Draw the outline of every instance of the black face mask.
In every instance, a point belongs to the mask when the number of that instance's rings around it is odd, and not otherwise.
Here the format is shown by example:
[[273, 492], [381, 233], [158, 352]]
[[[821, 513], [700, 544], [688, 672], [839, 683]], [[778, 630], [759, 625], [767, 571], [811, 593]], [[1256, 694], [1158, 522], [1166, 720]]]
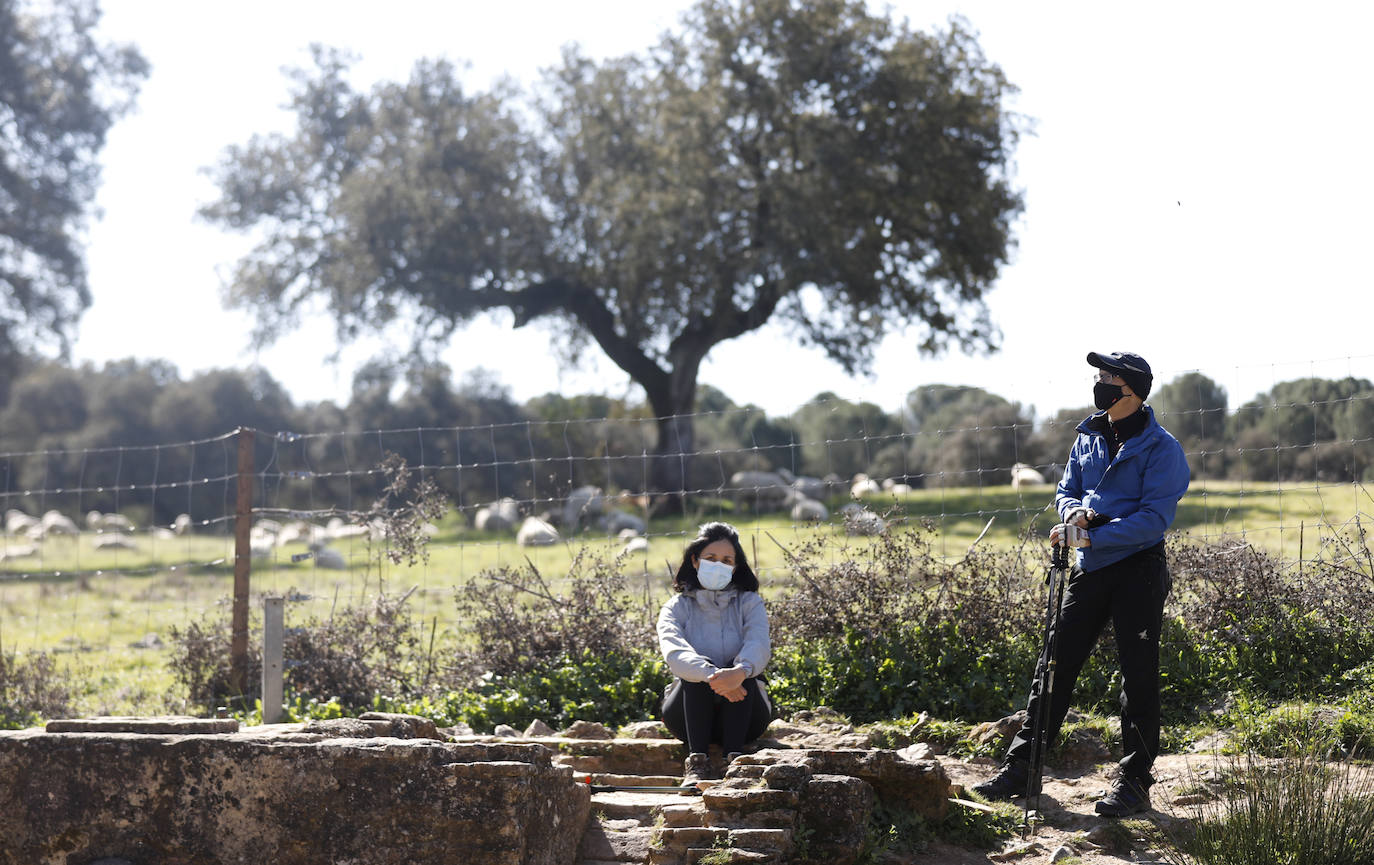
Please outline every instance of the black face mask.
[[1122, 386], [1099, 381], [1093, 386], [1094, 404], [1098, 410], [1105, 410], [1109, 409], [1124, 397], [1124, 391]]

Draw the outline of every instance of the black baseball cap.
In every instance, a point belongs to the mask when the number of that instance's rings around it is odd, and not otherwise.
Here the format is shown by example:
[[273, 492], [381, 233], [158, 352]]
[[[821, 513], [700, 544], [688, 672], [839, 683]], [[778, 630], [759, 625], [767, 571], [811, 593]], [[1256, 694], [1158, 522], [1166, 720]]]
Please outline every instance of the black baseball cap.
[[1087, 362], [1097, 368], [1111, 371], [1125, 380], [1135, 394], [1144, 401], [1152, 387], [1153, 376], [1150, 366], [1140, 355], [1132, 352], [1116, 352], [1108, 353], [1090, 352], [1087, 356]]

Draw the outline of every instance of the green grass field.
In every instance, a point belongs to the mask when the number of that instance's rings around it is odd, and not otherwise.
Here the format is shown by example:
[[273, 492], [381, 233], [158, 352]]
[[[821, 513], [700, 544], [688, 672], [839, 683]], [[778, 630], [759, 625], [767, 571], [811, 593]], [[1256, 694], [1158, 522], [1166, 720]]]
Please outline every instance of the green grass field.
[[[91, 535], [44, 540], [37, 555], [0, 562], [0, 652], [53, 652], [85, 688], [78, 701], [83, 714], [157, 712], [182, 709], [166, 664], [170, 629], [209, 617], [227, 622], [233, 593], [232, 537], [185, 536], [172, 539], [137, 536], [138, 550], [97, 551]], [[532, 565], [554, 584], [564, 575], [578, 550], [612, 559], [624, 542], [587, 533], [551, 547], [521, 548], [508, 536], [482, 535], [448, 518], [428, 545], [428, 560], [411, 566], [390, 564], [364, 540], [337, 541], [332, 545], [348, 558], [347, 570], [326, 570], [309, 558], [293, 561], [306, 548], [287, 546], [252, 564], [251, 610], [256, 619], [263, 595], [288, 597], [287, 627], [329, 617], [333, 609], [370, 604], [378, 592], [411, 593], [407, 604], [424, 643], [448, 646], [465, 637], [452, 601], [473, 574], [494, 569]], [[1284, 559], [1315, 556], [1323, 545], [1337, 544], [1367, 524], [1374, 507], [1370, 489], [1357, 485], [1308, 486], [1196, 482], [1179, 507], [1175, 529], [1191, 538], [1212, 540], [1233, 535]], [[1017, 490], [1005, 487], [918, 490], [900, 498], [876, 497], [868, 503], [901, 530], [929, 522], [936, 555], [961, 558], [973, 542], [1005, 548], [1042, 538], [1054, 521], [1051, 486]], [[765, 587], [786, 584], [784, 545], [792, 548], [822, 532], [834, 535], [833, 556], [862, 557], [869, 541], [845, 537], [839, 517], [819, 526], [799, 526], [780, 515], [735, 514], [723, 503], [697, 513], [655, 520], [650, 529], [648, 550], [625, 557], [623, 566], [631, 587], [652, 610], [665, 598], [685, 540], [703, 520], [726, 519], [736, 524]]]

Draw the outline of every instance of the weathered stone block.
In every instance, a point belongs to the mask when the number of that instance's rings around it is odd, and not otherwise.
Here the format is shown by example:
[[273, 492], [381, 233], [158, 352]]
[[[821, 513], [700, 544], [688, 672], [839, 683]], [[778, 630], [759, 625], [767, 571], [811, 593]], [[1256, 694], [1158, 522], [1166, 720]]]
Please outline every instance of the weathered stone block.
[[431, 719], [408, 714], [377, 712], [366, 712], [359, 715], [359, 720], [367, 723], [376, 731], [376, 735], [406, 739], [423, 738], [442, 740], [446, 738], [440, 735], [435, 724]]
[[611, 740], [615, 738], [613, 733], [600, 723], [584, 720], [577, 720], [567, 729], [560, 734], [563, 738], [598, 740]]
[[791, 829], [796, 826], [798, 819], [797, 811], [790, 809], [758, 811], [744, 813], [728, 812], [705, 812], [710, 825], [730, 828], [753, 829]]
[[814, 774], [801, 795], [800, 821], [808, 836], [808, 856], [811, 861], [831, 865], [850, 865], [857, 861], [863, 845], [868, 817], [873, 807], [874, 793], [871, 785], [859, 778], [845, 775]]
[[660, 846], [669, 849], [685, 850], [694, 847], [708, 847], [724, 842], [729, 835], [729, 830], [713, 827], [698, 827], [662, 828], [659, 832]]
[[59, 719], [48, 721], [44, 728], [50, 733], [100, 732], [107, 733], [186, 734], [238, 733], [240, 723], [234, 719], [202, 719], [185, 716], [143, 717], [108, 716], [89, 719]]
[[774, 853], [784, 856], [792, 851], [794, 834], [791, 829], [772, 828], [768, 829], [738, 829], [730, 831], [730, 842], [733, 847], [757, 852]]
[[622, 829], [616, 829], [592, 824], [583, 835], [579, 850], [582, 860], [604, 860], [626, 862], [644, 862], [648, 857], [651, 845], [654, 841], [654, 829], [647, 827], [634, 827]]
[[[703, 792], [703, 801], [708, 809], [736, 813], [743, 813], [795, 808], [798, 802], [798, 794], [793, 791], [771, 789], [766, 787], [755, 786], [753, 782], [741, 781], [725, 781]], [[747, 784], [747, 786], [735, 786], [740, 784]]]
[[953, 788], [949, 777], [937, 760], [912, 761], [903, 759], [892, 750], [833, 749], [829, 750], [772, 750], [755, 753], [753, 760], [774, 765], [798, 765], [807, 768], [814, 774], [845, 775], [860, 778], [872, 785], [878, 796], [890, 804], [907, 808], [932, 821], [940, 821], [947, 813]]
[[767, 767], [763, 767], [762, 776], [767, 786], [777, 789], [800, 790], [806, 785], [812, 774], [810, 769], [802, 765], [786, 764], [776, 764]]
[[[597, 740], [593, 739], [578, 739], [557, 736], [525, 739], [519, 741], [544, 746], [563, 758], [561, 762], [572, 766], [579, 772], [673, 776], [680, 777], [686, 753], [685, 744], [676, 740], [632, 739]], [[455, 737], [455, 741], [462, 743], [489, 741], [486, 737]]]
[[548, 751], [528, 744], [458, 745], [423, 739], [276, 736], [250, 731], [224, 735], [55, 734], [32, 730], [0, 734], [0, 865], [63, 865], [121, 858], [135, 865], [226, 865], [245, 862], [271, 862], [283, 865], [344, 861], [357, 865], [451, 861], [514, 865], [571, 865], [588, 814], [588, 791], [565, 769], [550, 765]]

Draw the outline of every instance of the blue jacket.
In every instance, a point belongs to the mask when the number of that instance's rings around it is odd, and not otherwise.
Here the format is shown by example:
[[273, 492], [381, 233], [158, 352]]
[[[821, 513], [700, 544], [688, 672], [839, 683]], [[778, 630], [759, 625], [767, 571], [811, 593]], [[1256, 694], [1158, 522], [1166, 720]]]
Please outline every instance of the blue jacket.
[[1078, 549], [1078, 564], [1083, 571], [1097, 570], [1157, 544], [1175, 518], [1177, 505], [1189, 486], [1190, 472], [1183, 449], [1177, 440], [1158, 423], [1151, 408], [1143, 407], [1149, 418], [1143, 431], [1125, 441], [1113, 460], [1104, 436], [1088, 425], [1095, 415], [1082, 422], [1057, 491], [1056, 507], [1061, 519], [1072, 509], [1085, 506], [1111, 519], [1110, 523], [1088, 530], [1092, 546]]

